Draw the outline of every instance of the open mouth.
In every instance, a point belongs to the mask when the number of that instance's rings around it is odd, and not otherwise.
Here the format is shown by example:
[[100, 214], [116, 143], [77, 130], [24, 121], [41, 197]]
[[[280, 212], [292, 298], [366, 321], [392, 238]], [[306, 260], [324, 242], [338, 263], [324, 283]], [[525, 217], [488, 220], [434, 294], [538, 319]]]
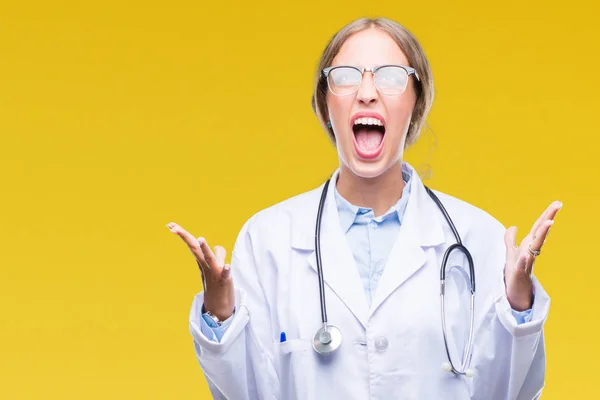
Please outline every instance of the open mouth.
[[366, 158], [372, 158], [378, 156], [381, 151], [385, 134], [385, 127], [382, 121], [376, 118], [367, 117], [369, 118], [359, 118], [355, 120], [352, 127], [355, 140], [354, 140], [356, 149], [359, 155]]

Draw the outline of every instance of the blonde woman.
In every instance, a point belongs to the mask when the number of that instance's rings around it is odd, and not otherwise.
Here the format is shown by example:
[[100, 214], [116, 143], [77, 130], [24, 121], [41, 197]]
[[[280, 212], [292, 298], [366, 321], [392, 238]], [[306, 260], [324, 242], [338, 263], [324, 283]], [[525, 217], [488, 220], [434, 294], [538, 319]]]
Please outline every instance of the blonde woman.
[[196, 355], [215, 399], [437, 399], [528, 400], [540, 396], [545, 376], [544, 323], [548, 315], [549, 297], [531, 271], [561, 203], [553, 202], [539, 217], [519, 246], [516, 242], [516, 227], [506, 229], [486, 212], [446, 194], [428, 189], [403, 157], [403, 150], [417, 139], [432, 104], [434, 93], [431, 68], [417, 39], [401, 25], [386, 19], [359, 19], [337, 32], [324, 50], [317, 72], [312, 107], [339, 153], [339, 167], [324, 185], [268, 208], [251, 217], [243, 227], [233, 249], [231, 265], [225, 263], [226, 251], [217, 245], [213, 252], [204, 238], [196, 238], [175, 223], [167, 224], [171, 231], [180, 236], [191, 249], [203, 274], [204, 290], [193, 299], [189, 322]]

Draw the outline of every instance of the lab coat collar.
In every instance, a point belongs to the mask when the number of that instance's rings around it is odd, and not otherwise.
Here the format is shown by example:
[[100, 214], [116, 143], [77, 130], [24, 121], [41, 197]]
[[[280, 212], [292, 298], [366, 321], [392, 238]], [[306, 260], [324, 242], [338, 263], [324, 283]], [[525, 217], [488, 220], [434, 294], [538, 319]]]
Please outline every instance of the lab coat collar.
[[389, 255], [382, 275], [379, 280], [370, 309], [369, 315], [374, 314], [377, 309], [391, 294], [425, 265], [426, 261], [425, 249], [443, 244], [446, 241], [442, 223], [443, 216], [435, 203], [428, 194], [423, 183], [417, 173], [413, 169], [411, 193], [398, 235]]
[[[445, 241], [438, 208], [428, 195], [422, 182], [412, 167], [408, 166], [412, 172], [411, 192], [398, 236], [392, 248], [378, 285], [370, 310], [351, 249], [342, 230], [334, 194], [334, 185], [339, 174], [339, 169], [332, 175], [325, 203], [321, 228], [321, 253], [324, 281], [346, 305], [365, 328], [369, 318], [391, 293], [404, 283], [426, 263], [424, 248], [441, 244]], [[317, 209], [324, 184], [314, 191], [310, 206], [304, 207], [302, 212], [295, 213], [291, 244], [294, 249], [310, 251], [308, 262], [313, 269], [317, 271], [315, 248], [315, 226]]]
[[[334, 185], [334, 195], [343, 232], [346, 234], [359, 217], [359, 213], [368, 213], [372, 216], [368, 218], [372, 218], [373, 213], [372, 209], [356, 206], [351, 203], [342, 196], [341, 196]], [[395, 205], [391, 206], [389, 210], [384, 214], [373, 219], [377, 221], [382, 221], [387, 219], [394, 218], [401, 224], [403, 215], [405, 211], [407, 202], [410, 195], [410, 190], [412, 171], [405, 162], [402, 166], [402, 172], [403, 180], [405, 183], [401, 197]]]

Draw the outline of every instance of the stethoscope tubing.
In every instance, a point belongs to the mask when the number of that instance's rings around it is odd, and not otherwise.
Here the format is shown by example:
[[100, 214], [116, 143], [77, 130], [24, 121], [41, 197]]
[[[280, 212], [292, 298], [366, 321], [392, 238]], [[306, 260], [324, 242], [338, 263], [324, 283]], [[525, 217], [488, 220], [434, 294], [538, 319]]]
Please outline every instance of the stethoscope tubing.
[[[469, 361], [473, 338], [474, 322], [475, 276], [474, 264], [473, 259], [469, 251], [463, 244], [459, 234], [453, 222], [443, 204], [431, 189], [425, 187], [428, 194], [436, 204], [443, 215], [455, 238], [456, 242], [447, 248], [444, 254], [440, 271], [440, 290], [441, 312], [441, 319], [444, 343], [446, 353], [449, 363], [449, 371], [457, 375], [472, 375], [472, 370], [465, 370]], [[465, 347], [460, 371], [455, 367], [451, 357], [447, 339], [445, 313], [445, 289], [446, 267], [449, 257], [454, 250], [461, 251], [465, 256], [469, 265], [470, 289], [470, 303], [469, 336], [467, 344]], [[315, 231], [315, 249], [319, 289], [322, 327], [314, 338], [317, 343], [319, 332], [326, 332], [328, 323], [325, 296], [325, 290], [321, 255], [320, 234], [325, 201], [330, 183], [330, 178], [326, 182], [322, 191], [318, 208]], [[328, 353], [335, 350], [328, 349]], [[315, 346], [315, 350], [317, 350], [318, 346]]]

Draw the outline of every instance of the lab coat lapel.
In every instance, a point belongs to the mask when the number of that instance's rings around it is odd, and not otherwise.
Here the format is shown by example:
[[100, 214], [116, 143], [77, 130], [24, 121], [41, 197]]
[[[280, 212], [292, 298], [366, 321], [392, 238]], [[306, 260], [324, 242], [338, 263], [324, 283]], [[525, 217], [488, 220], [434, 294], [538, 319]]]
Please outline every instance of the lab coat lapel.
[[[321, 257], [324, 280], [329, 287], [349, 309], [365, 328], [367, 324], [368, 305], [358, 270], [356, 266], [353, 254], [341, 227], [333, 190], [337, 177], [337, 171], [331, 179], [325, 204], [321, 226]], [[317, 272], [316, 253], [313, 246], [313, 251], [308, 258], [309, 265]], [[326, 302], [332, 301], [326, 295]], [[308, 221], [315, 221], [315, 218], [309, 218]], [[315, 229], [313, 224], [312, 228], [313, 234]], [[314, 211], [316, 215], [317, 208], [315, 207]]]
[[427, 193], [423, 184], [415, 171], [412, 172], [411, 193], [398, 235], [388, 257], [385, 267], [376, 289], [369, 315], [373, 315], [379, 306], [397, 289], [408, 280], [425, 265], [427, 260], [424, 248], [430, 246], [434, 246], [445, 242], [444, 235], [438, 215], [440, 211]]

